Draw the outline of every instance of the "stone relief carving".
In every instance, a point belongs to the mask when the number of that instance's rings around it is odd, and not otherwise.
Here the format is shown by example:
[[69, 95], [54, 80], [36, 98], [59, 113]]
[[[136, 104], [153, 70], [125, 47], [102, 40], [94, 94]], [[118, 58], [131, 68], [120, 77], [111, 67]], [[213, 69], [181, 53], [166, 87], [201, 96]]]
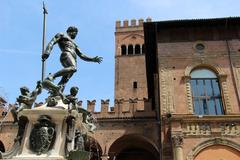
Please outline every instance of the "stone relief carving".
[[30, 135], [30, 139], [29, 144], [30, 142], [30, 148], [32, 151], [37, 153], [37, 155], [41, 155], [42, 153], [46, 153], [50, 149], [53, 144], [55, 140], [55, 125], [51, 122], [51, 118], [47, 116], [43, 115], [38, 119], [38, 123], [35, 124], [32, 130]]
[[167, 63], [165, 59], [164, 62], [160, 62], [160, 92], [161, 100], [162, 112], [166, 114], [166, 113], [170, 113], [174, 112], [174, 100], [173, 95], [174, 91], [173, 86], [173, 78], [171, 70], [167, 65]]

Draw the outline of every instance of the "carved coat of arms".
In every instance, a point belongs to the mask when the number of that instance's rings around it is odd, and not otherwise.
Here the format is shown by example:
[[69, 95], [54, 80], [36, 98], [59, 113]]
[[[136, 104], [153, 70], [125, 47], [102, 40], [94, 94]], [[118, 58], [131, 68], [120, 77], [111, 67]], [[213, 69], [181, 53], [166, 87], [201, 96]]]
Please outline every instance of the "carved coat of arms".
[[53, 145], [55, 140], [55, 125], [51, 122], [51, 118], [49, 116], [43, 115], [38, 119], [38, 123], [35, 124], [31, 132], [30, 137], [30, 149], [34, 152], [35, 152], [39, 155], [43, 153], [45, 153], [49, 151]]

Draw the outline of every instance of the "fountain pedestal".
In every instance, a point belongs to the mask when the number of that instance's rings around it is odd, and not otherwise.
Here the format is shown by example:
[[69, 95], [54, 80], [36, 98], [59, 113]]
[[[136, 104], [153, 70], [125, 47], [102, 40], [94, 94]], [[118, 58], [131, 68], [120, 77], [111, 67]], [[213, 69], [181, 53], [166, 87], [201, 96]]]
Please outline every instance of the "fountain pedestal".
[[19, 121], [21, 122], [19, 126], [24, 126], [19, 128], [18, 136], [15, 141], [15, 146], [13, 150], [15, 152], [11, 152], [7, 155], [3, 155], [1, 158], [5, 159], [20, 160], [44, 160], [42, 159], [54, 160], [75, 159], [79, 157], [78, 155], [84, 159], [90, 156], [90, 153], [83, 150], [76, 150], [75, 139], [76, 130], [82, 133], [86, 130], [82, 122], [82, 113], [81, 113], [75, 109], [71, 110], [68, 109], [68, 105], [64, 104], [59, 101], [57, 106], [51, 107], [47, 107], [46, 104], [36, 108], [32, 109], [24, 109], [18, 113]]
[[[20, 152], [12, 159], [17, 159], [22, 160], [26, 159], [33, 160], [46, 159], [46, 158], [50, 160], [60, 160], [64, 159], [64, 150], [65, 146], [66, 136], [67, 125], [65, 120], [68, 115], [68, 110], [63, 109], [59, 108], [48, 107], [42, 106], [44, 107], [40, 107], [32, 109], [26, 109], [20, 112], [18, 116], [22, 116], [27, 117], [28, 121], [28, 124], [26, 125], [25, 132], [23, 136], [22, 143], [20, 150]], [[33, 151], [30, 146], [30, 136], [35, 124], [37, 124], [39, 119], [43, 115], [51, 118], [51, 122], [55, 125], [55, 142], [53, 142], [53, 146], [51, 147], [47, 153], [38, 154]]]

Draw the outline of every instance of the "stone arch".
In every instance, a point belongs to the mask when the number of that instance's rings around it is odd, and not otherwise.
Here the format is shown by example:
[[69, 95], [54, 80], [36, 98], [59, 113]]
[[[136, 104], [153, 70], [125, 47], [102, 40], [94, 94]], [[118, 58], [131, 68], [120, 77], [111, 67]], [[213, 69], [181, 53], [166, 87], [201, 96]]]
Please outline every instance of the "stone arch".
[[226, 139], [218, 138], [215, 138], [207, 140], [203, 142], [202, 142], [192, 149], [188, 154], [186, 160], [194, 160], [194, 159], [202, 150], [212, 146], [220, 145], [229, 147], [240, 152], [240, 148], [239, 144], [236, 143], [232, 141]]
[[90, 160], [100, 159], [102, 155], [103, 151], [102, 153], [102, 149], [100, 145], [96, 139], [90, 136], [87, 136], [85, 142], [85, 150], [89, 152], [90, 152], [94, 153], [91, 155], [93, 155]]
[[206, 68], [211, 70], [214, 72], [215, 72], [219, 79], [221, 91], [222, 93], [224, 109], [226, 114], [231, 113], [232, 111], [229, 94], [228, 92], [227, 77], [226, 73], [223, 71], [222, 67], [216, 64], [210, 64], [212, 65], [205, 63], [194, 63], [186, 67], [184, 74], [184, 79], [186, 84], [187, 102], [188, 110], [190, 114], [193, 114], [193, 109], [192, 94], [191, 90], [192, 91], [190, 82], [191, 76], [190, 78], [191, 71], [197, 68]]
[[213, 65], [200, 63], [196, 63], [191, 65], [190, 65], [186, 67], [184, 76], [186, 76], [184, 77], [190, 76], [191, 71], [197, 68], [207, 68], [215, 72], [218, 76], [221, 75], [226, 75], [225, 73], [219, 65], [215, 64]]
[[5, 147], [2, 141], [0, 139], [0, 150], [1, 152], [5, 152]]
[[156, 145], [150, 140], [142, 135], [131, 134], [129, 135], [125, 135], [119, 138], [113, 142], [109, 149], [108, 154], [110, 158], [110, 160], [114, 160], [114, 157], [119, 160], [126, 160], [131, 159], [146, 160], [150, 159], [155, 160], [159, 159], [159, 152]]

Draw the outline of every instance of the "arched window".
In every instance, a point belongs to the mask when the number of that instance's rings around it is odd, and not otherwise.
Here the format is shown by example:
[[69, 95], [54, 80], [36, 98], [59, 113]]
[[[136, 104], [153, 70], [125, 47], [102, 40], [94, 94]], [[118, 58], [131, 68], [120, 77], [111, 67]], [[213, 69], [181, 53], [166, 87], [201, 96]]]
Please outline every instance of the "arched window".
[[142, 54], [145, 54], [145, 45], [143, 43], [142, 48]]
[[121, 55], [126, 55], [127, 51], [126, 45], [121, 45]]
[[128, 55], [133, 55], [133, 45], [128, 45]]
[[212, 71], [208, 69], [203, 68], [199, 68], [192, 71], [190, 75], [191, 77], [191, 82], [192, 94], [194, 109], [194, 113], [198, 115], [220, 115], [224, 114], [220, 89], [219, 85], [219, 81], [215, 73]]
[[135, 47], [135, 54], [141, 54], [141, 48], [139, 44], [138, 43]]

